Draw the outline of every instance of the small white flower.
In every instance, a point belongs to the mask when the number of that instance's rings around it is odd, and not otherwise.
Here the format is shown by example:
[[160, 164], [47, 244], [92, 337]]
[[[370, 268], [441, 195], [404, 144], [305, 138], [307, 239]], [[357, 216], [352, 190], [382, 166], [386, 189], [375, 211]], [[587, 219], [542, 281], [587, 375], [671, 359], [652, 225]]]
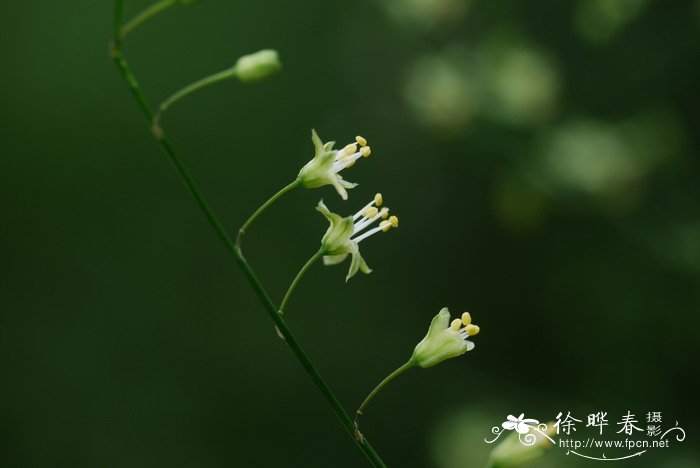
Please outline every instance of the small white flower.
[[351, 143], [339, 150], [333, 150], [334, 142], [323, 143], [316, 132], [312, 129], [312, 139], [315, 150], [314, 158], [305, 165], [298, 174], [298, 179], [303, 187], [310, 188], [315, 188], [327, 185], [332, 185], [344, 201], [348, 198], [347, 189], [353, 189], [357, 184], [345, 181], [339, 174], [343, 169], [350, 167], [361, 157], [369, 157], [372, 149], [368, 146], [365, 138], [357, 135], [355, 143]]
[[[382, 194], [378, 193], [371, 202], [366, 205], [353, 216], [343, 217], [328, 210], [323, 201], [319, 202], [317, 209], [331, 224], [321, 240], [324, 255], [323, 260], [325, 265], [332, 265], [339, 264], [351, 255], [352, 259], [346, 281], [356, 274], [358, 270], [366, 274], [372, 271], [362, 257], [359, 251], [359, 243], [378, 232], [385, 232], [398, 226], [398, 217], [389, 215], [389, 209], [385, 207], [380, 208], [383, 202]], [[371, 225], [375, 224], [380, 219], [379, 226], [367, 230]]]
[[512, 415], [508, 415], [506, 422], [502, 423], [502, 427], [507, 430], [516, 430], [520, 434], [526, 434], [530, 431], [531, 425], [538, 425], [540, 421], [533, 419], [524, 419], [524, 413], [521, 413], [517, 418]]
[[413, 353], [412, 360], [416, 365], [425, 368], [433, 366], [447, 359], [461, 355], [473, 349], [475, 344], [467, 339], [479, 333], [480, 329], [477, 325], [472, 324], [469, 312], [464, 312], [461, 317], [450, 322], [450, 314], [448, 308], [443, 308], [433, 319], [426, 336], [416, 347]]

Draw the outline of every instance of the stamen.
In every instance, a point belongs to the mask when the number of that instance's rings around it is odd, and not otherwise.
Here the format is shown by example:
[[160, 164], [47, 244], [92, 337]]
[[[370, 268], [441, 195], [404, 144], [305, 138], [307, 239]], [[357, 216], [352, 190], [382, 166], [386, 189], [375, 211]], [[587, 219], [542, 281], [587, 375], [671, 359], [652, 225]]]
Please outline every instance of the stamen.
[[392, 227], [392, 223], [389, 221], [385, 220], [381, 222], [379, 227], [380, 227], [383, 232], [387, 232]]
[[364, 146], [360, 149], [360, 154], [361, 152], [362, 156], [366, 158], [370, 156], [371, 152], [371, 148], [368, 146]]
[[366, 210], [374, 205], [375, 204], [376, 196], [375, 199], [371, 201], [366, 205], [353, 216], [353, 221], [354, 221], [361, 217]]
[[354, 228], [353, 235], [359, 233], [367, 227], [375, 222], [375, 221], [388, 213], [388, 208], [382, 208], [382, 210], [376, 213], [371, 217], [366, 217], [355, 224]]
[[391, 216], [388, 221], [391, 225], [391, 227], [398, 228], [399, 223], [398, 222], [398, 217], [396, 216]]
[[468, 312], [464, 312], [461, 317], [462, 323], [466, 326], [470, 324], [471, 324], [472, 319], [470, 313]]
[[461, 326], [461, 320], [459, 319], [454, 319], [451, 323], [450, 328], [455, 332], [459, 330]]
[[363, 147], [367, 145], [367, 140], [361, 136], [359, 136], [359, 135], [355, 137], [356, 142], [361, 146]]
[[356, 152], [357, 152], [357, 145], [355, 144], [349, 144], [344, 147], [343, 152], [347, 155], [351, 155]]
[[[377, 193], [374, 198], [374, 204], [378, 207], [380, 207], [381, 206], [383, 202], [383, 198], [381, 193]], [[360, 138], [359, 136], [358, 138]]]
[[357, 237], [358, 238], [351, 239], [353, 242], [358, 243], [376, 233], [383, 230], [381, 226], [372, 229]]
[[375, 207], [368, 207], [363, 214], [364, 217], [368, 218], [372, 218], [378, 214], [379, 210]]
[[470, 324], [465, 327], [466, 332], [470, 335], [468, 336], [473, 336], [479, 333], [480, 329], [481, 328], [476, 325], [472, 324]]
[[[332, 170], [335, 174], [341, 171], [341, 170], [351, 166], [354, 162], [362, 156], [362, 153], [358, 152], [354, 152], [356, 153], [342, 155], [336, 159], [337, 160], [333, 163]], [[344, 153], [344, 150], [343, 150], [338, 153]]]

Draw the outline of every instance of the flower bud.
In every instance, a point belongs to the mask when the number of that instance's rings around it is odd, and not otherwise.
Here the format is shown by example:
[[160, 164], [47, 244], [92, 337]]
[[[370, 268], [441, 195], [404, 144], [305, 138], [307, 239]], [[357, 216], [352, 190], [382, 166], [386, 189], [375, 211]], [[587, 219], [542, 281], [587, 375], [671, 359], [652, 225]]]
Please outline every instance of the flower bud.
[[245, 82], [251, 82], [263, 79], [277, 72], [281, 69], [281, 65], [277, 51], [270, 49], [265, 49], [254, 53], [240, 57], [234, 66], [233, 71], [240, 81]]

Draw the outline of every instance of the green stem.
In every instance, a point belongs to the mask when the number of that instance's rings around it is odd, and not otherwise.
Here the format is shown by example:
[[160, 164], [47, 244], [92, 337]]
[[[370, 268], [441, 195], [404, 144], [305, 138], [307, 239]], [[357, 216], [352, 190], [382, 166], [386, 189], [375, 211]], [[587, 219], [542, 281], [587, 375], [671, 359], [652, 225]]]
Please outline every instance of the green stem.
[[227, 69], [203, 78], [182, 88], [173, 94], [160, 104], [155, 117], [154, 126], [158, 126], [159, 124], [161, 114], [167, 110], [170, 106], [182, 98], [198, 90], [218, 82], [223, 81], [236, 75], [235, 66]]
[[127, 34], [140, 25], [154, 16], [172, 6], [178, 2], [178, 0], [160, 0], [145, 9], [121, 27], [118, 30], [117, 37], [122, 40]]
[[[253, 290], [261, 301], [267, 313], [273, 321], [297, 359], [326, 400], [348, 434], [354, 439], [354, 423], [333, 392], [321, 376], [288, 327], [272, 301], [243, 255], [240, 246], [234, 243], [210, 207], [183, 163], [175, 151], [169, 140], [162, 133], [156, 138], [173, 164], [211, 226], [224, 244], [244, 273]], [[113, 59], [121, 75], [139, 104], [151, 128], [154, 114], [139, 86], [128, 63], [121, 50], [119, 37], [115, 36], [111, 50]], [[356, 445], [375, 467], [382, 467], [386, 466], [368, 441], [356, 441]], [[115, 21], [122, 17], [123, 5], [123, 0], [115, 0]]]
[[376, 386], [365, 399], [357, 410], [356, 412], [354, 424], [355, 428], [355, 438], [362, 440], [364, 439], [363, 435], [359, 432], [359, 419], [364, 410], [377, 393], [392, 380], [399, 375], [409, 369], [415, 366], [414, 361], [410, 360], [409, 361], [391, 373]]
[[300, 185], [301, 181], [297, 179], [281, 189], [270, 198], [253, 213], [239, 230], [236, 240], [236, 245], [240, 246], [242, 236], [257, 218], [261, 214], [273, 203], [283, 195]]
[[311, 266], [325, 254], [325, 250], [322, 248], [308, 260], [298, 273], [290, 285], [287, 291], [279, 308], [279, 313], [283, 314], [287, 304], [295, 288], [302, 277]]

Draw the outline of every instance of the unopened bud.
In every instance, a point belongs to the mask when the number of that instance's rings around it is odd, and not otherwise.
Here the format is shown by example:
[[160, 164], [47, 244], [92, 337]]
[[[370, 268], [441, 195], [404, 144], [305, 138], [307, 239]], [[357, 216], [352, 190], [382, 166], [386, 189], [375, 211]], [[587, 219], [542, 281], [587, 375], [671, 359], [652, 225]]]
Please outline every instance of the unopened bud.
[[265, 49], [254, 53], [240, 57], [233, 68], [236, 77], [243, 82], [251, 82], [263, 79], [277, 72], [281, 69], [281, 65], [277, 51], [270, 49]]

